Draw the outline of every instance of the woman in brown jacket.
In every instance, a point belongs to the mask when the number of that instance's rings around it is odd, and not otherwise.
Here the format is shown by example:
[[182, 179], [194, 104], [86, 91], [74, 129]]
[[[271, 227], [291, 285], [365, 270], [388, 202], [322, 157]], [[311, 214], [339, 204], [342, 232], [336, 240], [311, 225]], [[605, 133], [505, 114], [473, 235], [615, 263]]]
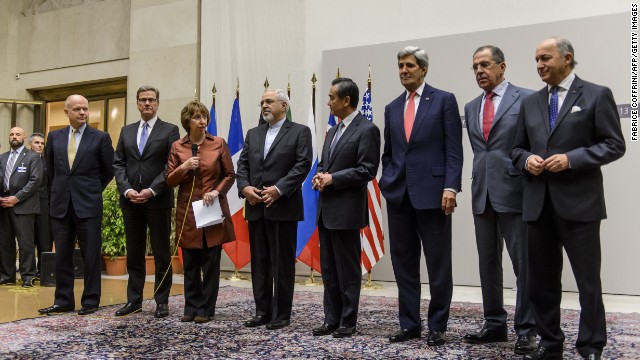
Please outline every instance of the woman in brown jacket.
[[[176, 238], [182, 249], [184, 268], [185, 308], [181, 321], [203, 323], [210, 321], [214, 315], [219, 286], [220, 264], [222, 244], [236, 240], [226, 195], [236, 179], [231, 156], [226, 142], [222, 139], [206, 132], [206, 128], [210, 120], [208, 111], [204, 105], [197, 101], [191, 101], [181, 110], [181, 123], [188, 135], [173, 143], [168, 160], [167, 177], [168, 185], [174, 187], [179, 185], [176, 208]], [[223, 223], [198, 229], [196, 226], [191, 203], [202, 199], [206, 205], [211, 205], [217, 196], [219, 200], [224, 218]], [[192, 156], [192, 146], [197, 146], [197, 156]]]

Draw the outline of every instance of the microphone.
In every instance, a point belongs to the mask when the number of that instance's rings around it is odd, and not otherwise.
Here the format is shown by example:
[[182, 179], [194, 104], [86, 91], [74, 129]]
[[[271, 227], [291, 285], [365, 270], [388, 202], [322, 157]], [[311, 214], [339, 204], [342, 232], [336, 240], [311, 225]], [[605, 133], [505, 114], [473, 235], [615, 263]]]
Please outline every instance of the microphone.
[[[193, 143], [191, 146], [192, 154], [193, 157], [196, 157], [197, 155], [199, 146], [197, 144]], [[198, 173], [198, 169], [195, 169], [196, 176]]]

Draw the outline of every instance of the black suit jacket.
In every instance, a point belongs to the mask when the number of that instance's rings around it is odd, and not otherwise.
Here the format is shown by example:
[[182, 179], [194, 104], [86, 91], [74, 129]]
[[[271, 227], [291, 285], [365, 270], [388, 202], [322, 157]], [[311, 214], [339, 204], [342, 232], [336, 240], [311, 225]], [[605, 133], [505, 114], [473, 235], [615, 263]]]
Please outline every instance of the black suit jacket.
[[321, 160], [317, 168], [317, 173], [326, 172], [332, 174], [332, 184], [324, 189], [320, 194], [318, 203], [317, 222], [322, 217], [323, 224], [328, 229], [361, 229], [368, 225], [368, 213], [367, 184], [376, 176], [379, 164], [380, 154], [380, 131], [374, 124], [358, 113], [346, 129], [335, 146], [333, 153], [329, 156], [331, 143], [339, 126], [334, 126], [327, 134], [324, 143]]
[[[38, 195], [38, 191], [42, 178], [42, 163], [39, 155], [31, 150], [24, 148], [15, 161], [12, 174], [10, 174], [9, 191], [10, 196], [15, 196], [19, 201], [12, 209], [15, 214], [38, 214], [40, 209], [40, 203]], [[0, 155], [0, 188], [4, 188], [4, 178], [9, 175], [4, 173], [5, 171], [10, 152], [7, 152]]]
[[612, 93], [608, 88], [584, 81], [576, 76], [559, 111], [554, 128], [550, 131], [548, 110], [549, 94], [546, 86], [539, 91], [524, 99], [519, 116], [516, 135], [511, 155], [514, 166], [524, 170], [527, 158], [535, 154], [545, 159], [555, 154], [566, 154], [570, 163], [570, 169], [555, 173], [545, 171], [536, 177], [525, 171], [523, 205], [523, 221], [535, 221], [541, 215], [547, 187], [554, 207], [561, 217], [575, 221], [596, 221], [606, 218], [606, 213], [602, 175], [600, 167], [623, 156], [625, 149], [625, 142], [621, 129], [619, 115]]
[[263, 152], [266, 135], [269, 125], [265, 123], [249, 130], [246, 136], [244, 145], [237, 164], [236, 178], [239, 195], [242, 199], [242, 189], [247, 186], [262, 188], [275, 185], [283, 194], [268, 208], [261, 203], [251, 205], [245, 201], [245, 219], [251, 221], [263, 218], [276, 221], [299, 221], [304, 219], [303, 204], [301, 189], [303, 183], [311, 167], [312, 152], [311, 135], [310, 129], [306, 126], [285, 120], [272, 145], [267, 156], [263, 160]]
[[122, 128], [119, 140], [115, 151], [113, 165], [116, 181], [120, 195], [120, 204], [128, 204], [129, 200], [124, 197], [124, 192], [129, 189], [140, 191], [149, 187], [157, 194], [146, 203], [149, 208], [172, 208], [174, 205], [173, 188], [166, 185], [166, 172], [168, 157], [172, 144], [180, 138], [179, 131], [176, 125], [165, 122], [158, 118], [149, 136], [141, 156], [137, 144], [137, 133], [140, 125], [140, 121], [128, 125]]
[[113, 152], [112, 144], [109, 134], [92, 128], [87, 125], [81, 139], [72, 168], [69, 168], [67, 149], [69, 138], [70, 126], [50, 132], [48, 136], [45, 154], [49, 176], [51, 193], [50, 202], [50, 216], [54, 218], [62, 218], [67, 214], [69, 201], [72, 200], [76, 215], [80, 218], [101, 217], [103, 208], [102, 192], [113, 177]]

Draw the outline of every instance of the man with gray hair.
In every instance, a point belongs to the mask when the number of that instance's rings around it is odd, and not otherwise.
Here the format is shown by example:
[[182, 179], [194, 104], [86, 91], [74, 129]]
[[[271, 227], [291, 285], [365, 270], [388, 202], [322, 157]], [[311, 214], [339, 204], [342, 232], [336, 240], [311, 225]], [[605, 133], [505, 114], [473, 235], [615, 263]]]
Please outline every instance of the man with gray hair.
[[573, 47], [568, 40], [556, 37], [544, 40], [538, 46], [535, 53], [537, 72], [546, 85], [539, 91], [523, 100], [511, 156], [514, 166], [526, 172], [523, 193], [523, 219], [527, 224], [529, 248], [528, 288], [537, 330], [540, 337], [537, 349], [523, 358], [532, 360], [562, 359], [565, 336], [560, 326], [560, 308], [562, 292], [563, 247], [566, 252], [577, 284], [581, 309], [576, 347], [581, 356], [586, 359], [600, 359], [607, 341], [605, 313], [600, 275], [601, 261], [600, 227], [602, 219], [607, 218], [601, 167], [622, 157], [626, 147], [616, 103], [609, 88], [584, 81], [574, 73], [575, 62]]
[[456, 100], [453, 94], [431, 87], [424, 80], [428, 70], [428, 57], [425, 51], [417, 47], [409, 46], [400, 51], [397, 56], [400, 81], [405, 89], [401, 95], [385, 107], [384, 147], [381, 161], [383, 169], [379, 184], [382, 194], [386, 198], [390, 235], [390, 253], [398, 290], [400, 330], [388, 338], [392, 342], [399, 342], [421, 337], [422, 327], [420, 312], [420, 248], [424, 251], [428, 273], [431, 299], [428, 311], [428, 346], [444, 345], [453, 287], [452, 274], [452, 247], [451, 220], [456, 204], [456, 195], [461, 189], [461, 178], [463, 158], [461, 120]]
[[31, 150], [39, 154], [43, 164], [42, 179], [38, 192], [39, 194], [40, 210], [35, 217], [35, 241], [37, 260], [37, 270], [36, 277], [40, 278], [42, 261], [41, 254], [44, 252], [50, 252], [53, 245], [51, 227], [51, 221], [49, 215], [49, 198], [48, 173], [45, 160], [44, 161], [45, 138], [42, 133], [34, 132], [29, 138], [29, 145]]
[[262, 116], [266, 123], [261, 124], [247, 132], [244, 145], [237, 164], [236, 176], [239, 196], [245, 199], [245, 217], [249, 226], [252, 283], [256, 310], [255, 316], [244, 323], [245, 327], [255, 327], [265, 325], [267, 329], [273, 330], [288, 326], [290, 322], [295, 278], [295, 256], [298, 221], [304, 220], [303, 203], [301, 187], [311, 167], [312, 149], [310, 129], [306, 126], [291, 122], [286, 117], [289, 101], [285, 92], [281, 90], [269, 90], [264, 93], [260, 105]]
[[464, 106], [465, 116], [469, 138], [473, 153], [472, 184], [472, 207], [479, 260], [479, 272], [483, 299], [484, 323], [479, 332], [465, 334], [464, 342], [475, 344], [507, 341], [507, 312], [504, 308], [502, 254], [506, 244], [517, 280], [517, 296], [514, 320], [514, 329], [518, 337], [514, 349], [515, 353], [521, 355], [534, 351], [536, 331], [526, 287], [527, 271], [527, 248], [526, 227], [522, 219], [522, 201], [523, 171], [510, 165], [509, 153], [513, 144], [519, 111], [522, 100], [534, 91], [515, 86], [505, 79], [506, 64], [504, 54], [498, 47], [487, 45], [479, 48], [474, 52], [472, 67], [474, 76], [483, 93]]

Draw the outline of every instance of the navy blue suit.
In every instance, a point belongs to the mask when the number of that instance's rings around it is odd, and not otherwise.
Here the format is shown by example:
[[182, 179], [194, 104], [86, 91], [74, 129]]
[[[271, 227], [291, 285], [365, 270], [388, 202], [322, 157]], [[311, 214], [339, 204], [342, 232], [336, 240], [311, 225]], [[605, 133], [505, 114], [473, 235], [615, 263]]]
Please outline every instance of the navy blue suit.
[[383, 169], [379, 184], [382, 194], [386, 198], [390, 235], [390, 250], [393, 267], [399, 291], [399, 318], [401, 328], [410, 330], [421, 329], [420, 310], [420, 246], [424, 251], [428, 270], [431, 299], [428, 314], [428, 329], [435, 331], [446, 331], [452, 292], [451, 233], [451, 216], [445, 215], [441, 208], [444, 189], [461, 190], [461, 177], [463, 157], [462, 148], [462, 126], [457, 103], [454, 95], [425, 84], [415, 118], [409, 141], [406, 140], [404, 126], [405, 92], [385, 107], [384, 148], [381, 161]]
[[74, 299], [73, 249], [77, 238], [84, 263], [84, 288], [81, 300], [82, 306], [95, 307], [99, 306], [101, 291], [101, 226], [103, 206], [102, 192], [113, 177], [114, 171], [112, 165], [114, 153], [110, 137], [107, 133], [91, 128], [87, 124], [77, 149], [74, 163], [69, 167], [67, 150], [69, 139], [70, 126], [49, 133], [45, 154], [51, 190], [50, 207], [56, 251], [56, 288], [54, 305], [65, 306], [75, 306]]

